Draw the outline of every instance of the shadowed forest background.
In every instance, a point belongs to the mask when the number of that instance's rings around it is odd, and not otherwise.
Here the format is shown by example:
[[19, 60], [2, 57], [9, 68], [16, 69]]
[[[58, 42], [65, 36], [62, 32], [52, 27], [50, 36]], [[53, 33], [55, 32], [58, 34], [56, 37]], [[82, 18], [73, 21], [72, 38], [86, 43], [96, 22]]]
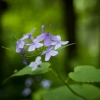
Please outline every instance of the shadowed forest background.
[[[33, 28], [37, 28], [33, 35], [35, 37], [41, 34], [41, 26], [45, 24], [45, 32], [49, 32], [53, 34], [54, 35], [61, 35], [63, 41], [68, 40], [70, 44], [71, 43], [76, 43], [72, 45], [67, 47], [61, 51], [59, 53], [56, 57], [52, 57], [50, 60], [52, 66], [56, 66], [61, 74], [61, 75], [64, 79], [70, 71], [73, 71], [74, 66], [83, 65], [92, 65], [96, 67], [96, 68], [100, 68], [100, 0], [0, 0], [0, 100], [21, 100], [19, 99], [32, 100], [37, 97], [39, 96], [39, 92], [42, 91], [50, 89], [63, 85], [61, 81], [54, 76], [51, 72], [46, 73], [42, 75], [28, 76], [15, 77], [10, 79], [3, 85], [2, 84], [3, 81], [17, 70], [23, 69], [25, 65], [22, 62], [23, 58], [15, 52], [16, 46], [16, 41], [15, 35], [18, 39], [21, 38], [23, 34], [30, 32]], [[50, 87], [48, 89], [40, 85], [41, 83], [44, 79], [50, 81], [51, 83]], [[27, 87], [27, 82], [26, 82], [28, 79], [31, 80], [31, 85], [29, 90], [29, 94], [23, 92]], [[28, 59], [28, 64], [30, 61], [34, 61], [35, 57]], [[1, 47], [3, 46], [11, 49], [12, 51], [7, 50]], [[100, 88], [100, 84], [96, 83], [94, 84]], [[70, 80], [70, 85], [72, 82], [72, 80]]]

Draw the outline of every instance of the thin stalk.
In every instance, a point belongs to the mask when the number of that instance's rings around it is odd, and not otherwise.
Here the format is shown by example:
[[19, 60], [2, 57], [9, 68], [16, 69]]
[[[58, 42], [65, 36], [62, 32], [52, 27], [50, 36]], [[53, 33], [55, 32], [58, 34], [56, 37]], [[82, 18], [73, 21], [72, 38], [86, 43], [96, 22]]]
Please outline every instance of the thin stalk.
[[64, 81], [59, 74], [55, 66], [56, 73], [53, 69], [50, 69], [61, 81], [65, 84], [72, 93], [84, 99], [84, 100], [88, 100], [86, 98], [77, 93]]

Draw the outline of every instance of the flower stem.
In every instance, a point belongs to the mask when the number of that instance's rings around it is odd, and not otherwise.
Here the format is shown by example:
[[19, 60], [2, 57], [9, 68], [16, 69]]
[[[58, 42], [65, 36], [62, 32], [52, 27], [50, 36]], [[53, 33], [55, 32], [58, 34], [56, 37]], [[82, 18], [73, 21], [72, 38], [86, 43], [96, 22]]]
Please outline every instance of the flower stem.
[[59, 74], [57, 69], [56, 68], [55, 66], [56, 73], [51, 67], [50, 69], [61, 81], [65, 84], [72, 93], [84, 99], [84, 100], [88, 100], [86, 98], [77, 93], [64, 81]]

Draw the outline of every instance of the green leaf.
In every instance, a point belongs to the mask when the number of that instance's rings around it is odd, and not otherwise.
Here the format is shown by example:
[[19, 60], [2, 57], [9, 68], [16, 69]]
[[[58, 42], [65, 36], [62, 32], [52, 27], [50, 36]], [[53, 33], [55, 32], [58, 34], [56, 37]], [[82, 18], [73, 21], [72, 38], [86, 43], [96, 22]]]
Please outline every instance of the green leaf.
[[100, 69], [96, 69], [95, 67], [87, 65], [83, 65], [85, 66], [79, 66], [75, 67], [74, 72], [70, 72], [69, 75], [70, 78], [75, 81], [82, 82], [100, 82]]
[[[83, 100], [83, 99], [77, 96], [70, 91], [66, 86], [61, 86], [63, 87], [60, 87], [56, 89], [52, 90], [47, 93], [43, 95], [43, 100]], [[89, 100], [90, 99], [96, 100], [94, 99], [100, 97], [100, 89], [99, 89], [96, 87], [92, 85], [86, 84], [82, 84], [84, 85], [70, 85], [72, 89], [76, 92]]]
[[17, 76], [28, 75], [33, 75], [45, 73], [49, 71], [49, 69], [50, 63], [45, 62], [43, 63], [42, 64], [40, 68], [39, 66], [36, 70], [32, 71], [31, 67], [27, 66], [14, 74], [7, 78], [3, 83], [4, 84], [9, 78]]

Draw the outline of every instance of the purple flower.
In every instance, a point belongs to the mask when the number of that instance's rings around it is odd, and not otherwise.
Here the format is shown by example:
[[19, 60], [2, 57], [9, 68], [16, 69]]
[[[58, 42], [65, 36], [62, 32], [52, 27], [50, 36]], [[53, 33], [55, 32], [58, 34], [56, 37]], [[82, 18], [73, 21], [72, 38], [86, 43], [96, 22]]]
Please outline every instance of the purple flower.
[[44, 29], [45, 29], [44, 25], [42, 25], [42, 34], [37, 37], [37, 40], [40, 41], [44, 40], [44, 45], [46, 46], [50, 46], [52, 41], [52, 40], [56, 40], [56, 37], [51, 34], [47, 32], [48, 33], [44, 33]]
[[43, 44], [41, 43], [39, 43], [39, 40], [38, 42], [36, 38], [34, 41], [33, 39], [33, 42], [30, 46], [28, 50], [30, 53], [30, 51], [34, 51], [35, 49], [43, 46]]
[[19, 48], [23, 48], [25, 43], [24, 43], [22, 39], [21, 38], [18, 42], [17, 40], [17, 47]]
[[50, 46], [52, 42], [52, 40], [56, 40], [56, 37], [49, 33], [43, 33], [37, 37], [37, 40], [40, 41], [44, 40], [44, 45], [46, 46]]
[[50, 46], [47, 50], [43, 51], [42, 54], [43, 56], [45, 53], [45, 61], [49, 61], [50, 57], [52, 56], [56, 56], [58, 53], [59, 52], [51, 49], [54, 47]]
[[18, 41], [20, 42], [17, 42], [16, 51], [17, 53], [24, 54], [24, 43], [22, 41]]
[[32, 42], [34, 38], [33, 39], [32, 35], [36, 28], [34, 28], [31, 32], [24, 35], [23, 34], [22, 40], [29, 38]]
[[57, 37], [57, 40], [53, 41], [51, 44], [51, 45], [55, 45], [54, 49], [56, 50], [62, 46], [63, 45], [67, 44], [69, 41], [61, 41], [61, 37], [59, 35], [55, 37]]
[[30, 32], [31, 33], [26, 34], [20, 39], [19, 40], [18, 42], [17, 40], [16, 51], [18, 53], [20, 53], [22, 48], [24, 48], [25, 45], [29, 45], [30, 44], [25, 44], [24, 40], [28, 38], [33, 41], [32, 33], [34, 32], [35, 28]]
[[38, 56], [35, 61], [36, 62], [31, 62], [29, 66], [32, 68], [32, 72], [33, 71], [39, 66], [42, 64], [41, 58], [42, 57]]

